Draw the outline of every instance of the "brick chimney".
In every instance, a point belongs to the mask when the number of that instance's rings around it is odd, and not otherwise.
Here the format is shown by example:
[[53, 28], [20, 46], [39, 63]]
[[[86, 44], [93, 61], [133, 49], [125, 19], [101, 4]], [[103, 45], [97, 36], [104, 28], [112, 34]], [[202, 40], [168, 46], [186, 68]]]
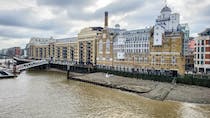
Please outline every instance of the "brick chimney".
[[106, 10], [105, 14], [105, 18], [104, 27], [107, 28], [108, 28], [108, 12]]

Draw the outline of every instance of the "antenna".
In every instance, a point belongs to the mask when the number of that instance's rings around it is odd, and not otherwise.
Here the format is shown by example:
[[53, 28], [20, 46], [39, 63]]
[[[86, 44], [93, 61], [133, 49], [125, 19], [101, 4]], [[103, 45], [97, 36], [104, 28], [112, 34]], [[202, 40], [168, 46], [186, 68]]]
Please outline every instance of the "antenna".
[[167, 5], [167, 0], [163, 0], [163, 1], [165, 5], [166, 7]]

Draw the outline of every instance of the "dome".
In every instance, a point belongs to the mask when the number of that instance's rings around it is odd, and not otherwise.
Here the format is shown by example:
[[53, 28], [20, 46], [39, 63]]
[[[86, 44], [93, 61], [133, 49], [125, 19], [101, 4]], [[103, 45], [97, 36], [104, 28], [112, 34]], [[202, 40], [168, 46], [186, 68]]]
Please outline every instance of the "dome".
[[171, 12], [171, 9], [166, 5], [161, 11], [161, 13], [164, 12]]
[[116, 24], [115, 27], [118, 28], [121, 26], [118, 24]]

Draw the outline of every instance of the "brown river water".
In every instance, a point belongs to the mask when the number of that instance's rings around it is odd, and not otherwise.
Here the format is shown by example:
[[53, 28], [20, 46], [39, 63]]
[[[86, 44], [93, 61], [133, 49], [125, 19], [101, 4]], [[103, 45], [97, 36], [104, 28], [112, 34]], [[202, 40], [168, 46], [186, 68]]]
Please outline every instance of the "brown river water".
[[37, 71], [25, 71], [20, 74], [16, 79], [6, 79], [0, 80], [0, 118], [210, 118], [210, 105], [203, 105], [197, 104], [176, 102], [170, 101], [157, 101], [148, 99], [135, 94], [130, 93], [108, 88], [98, 86], [71, 80], [66, 80], [66, 74], [61, 73], [57, 72]]

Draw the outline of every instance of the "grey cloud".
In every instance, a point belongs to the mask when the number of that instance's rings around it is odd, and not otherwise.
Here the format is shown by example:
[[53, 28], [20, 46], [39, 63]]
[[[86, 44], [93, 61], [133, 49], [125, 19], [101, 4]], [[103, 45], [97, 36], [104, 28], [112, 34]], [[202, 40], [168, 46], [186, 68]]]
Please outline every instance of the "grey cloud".
[[28, 26], [33, 24], [29, 22], [29, 18], [33, 23], [33, 17], [29, 9], [21, 9], [17, 10], [1, 10], [0, 13], [0, 23], [1, 25], [12, 26]]
[[159, 8], [155, 6], [161, 6], [160, 2], [154, 1], [153, 3], [155, 4], [150, 4], [149, 8], [147, 5], [149, 3], [145, 3], [146, 5], [141, 7], [135, 10], [138, 11], [133, 14], [131, 14], [126, 17], [125, 21], [130, 22], [130, 26], [131, 24], [133, 28], [134, 27], [136, 26], [137, 27], [141, 26], [145, 27], [154, 25], [155, 21], [155, 20], [160, 14], [161, 7]]
[[143, 0], [132, 0], [132, 2], [129, 0], [122, 0], [124, 1], [119, 0], [117, 1], [116, 1], [111, 4], [110, 5], [98, 10], [98, 12], [107, 11], [109, 11], [113, 14], [124, 14], [124, 13], [133, 11], [141, 7], [145, 4], [145, 1]]
[[4, 37], [6, 39], [19, 39], [26, 38], [35, 37], [39, 36], [37, 37], [48, 37], [57, 35], [61, 34], [61, 32], [57, 33], [56, 31], [50, 31], [46, 30], [48, 31], [43, 30], [29, 29], [17, 27], [10, 27], [0, 26], [0, 37]]
[[121, 15], [129, 12], [134, 11], [139, 8], [143, 6], [144, 5], [144, 1], [142, 0], [133, 0], [132, 2], [129, 0], [122, 0], [124, 1], [119, 0], [117, 1], [116, 1], [105, 7], [98, 9], [96, 12], [92, 13], [85, 12], [81, 10], [78, 11], [70, 9], [68, 11], [69, 17], [75, 19], [91, 20], [95, 20], [102, 19], [103, 15], [104, 12], [107, 11], [111, 13], [113, 15]]
[[31, 36], [30, 35], [30, 33], [29, 32], [25, 33], [27, 32], [23, 33], [25, 32], [19, 32], [21, 31], [16, 29], [18, 28], [12, 28], [0, 27], [0, 36], [3, 37], [8, 37], [5, 39], [10, 38], [21, 38], [19, 39], [24, 38]]
[[43, 5], [57, 7], [75, 6], [79, 7], [77, 6], [83, 6], [91, 4], [97, 1], [95, 0], [37, 0], [37, 4], [39, 5]]
[[28, 28], [34, 29], [47, 30], [62, 30], [67, 29], [66, 23], [65, 25], [62, 20], [62, 19], [57, 18], [53, 19], [45, 20], [39, 19], [35, 13], [30, 9], [19, 9], [17, 10], [1, 10], [0, 13], [0, 25], [8, 26], [12, 26]]
[[[37, 3], [40, 5], [50, 6], [55, 9], [63, 10], [66, 10], [68, 15], [69, 16], [71, 20], [80, 20], [84, 21], [97, 20], [101, 19], [103, 16], [104, 11], [108, 11], [113, 15], [118, 15], [133, 11], [143, 6], [145, 2], [144, 0], [131, 0], [133, 1], [127, 0], [122, 0], [124, 1], [118, 0], [113, 2], [109, 5], [99, 9], [96, 12], [92, 13], [83, 10], [87, 7], [95, 4], [96, 0], [85, 0], [87, 1], [81, 0], [63, 0], [58, 2], [57, 0], [37, 0]], [[55, 10], [55, 14], [59, 13], [57, 11], [57, 10]]]
[[[7, 37], [14, 38], [20, 38], [44, 35], [65, 35], [67, 32], [76, 27], [86, 27], [81, 24], [78, 26], [70, 24], [78, 21], [88, 22], [95, 21], [99, 23], [103, 24], [104, 11], [109, 11], [110, 16], [121, 16], [127, 13], [131, 13], [127, 17], [123, 19], [123, 22], [127, 23], [129, 26], [124, 28], [135, 29], [141, 27], [154, 25], [155, 20], [159, 14], [163, 4], [162, 0], [118, 0], [114, 1], [110, 4], [93, 12], [84, 11], [84, 8], [90, 7], [95, 5], [96, 0], [36, 0], [37, 8], [42, 7], [50, 8], [48, 9], [56, 15], [56, 18], [46, 20], [39, 18], [37, 14], [29, 7], [24, 9], [20, 8], [15, 10], [0, 10], [0, 26], [1, 24], [0, 31], [0, 35]], [[186, 22], [191, 23], [190, 25], [192, 33], [199, 32], [209, 26], [210, 16], [210, 4], [209, 0], [203, 0], [206, 4], [208, 1], [208, 6], [202, 7], [196, 9], [197, 6], [202, 5], [199, 0], [184, 0], [183, 3], [185, 8], [182, 8], [182, 6], [176, 6], [176, 4], [171, 5], [169, 4], [173, 8], [179, 7], [182, 11], [180, 11], [180, 15], [185, 18], [184, 14], [192, 13], [192, 11], [196, 11], [192, 17], [188, 18], [188, 17], [184, 19]], [[18, 28], [24, 28], [29, 31], [23, 32], [18, 31]], [[1, 28], [4, 27], [12, 27], [15, 29], [9, 29]], [[60, 15], [66, 12], [67, 17]], [[92, 24], [89, 25], [92, 26]]]
[[202, 12], [199, 13], [202, 14], [202, 15], [210, 17], [210, 3], [209, 5], [203, 8]]

